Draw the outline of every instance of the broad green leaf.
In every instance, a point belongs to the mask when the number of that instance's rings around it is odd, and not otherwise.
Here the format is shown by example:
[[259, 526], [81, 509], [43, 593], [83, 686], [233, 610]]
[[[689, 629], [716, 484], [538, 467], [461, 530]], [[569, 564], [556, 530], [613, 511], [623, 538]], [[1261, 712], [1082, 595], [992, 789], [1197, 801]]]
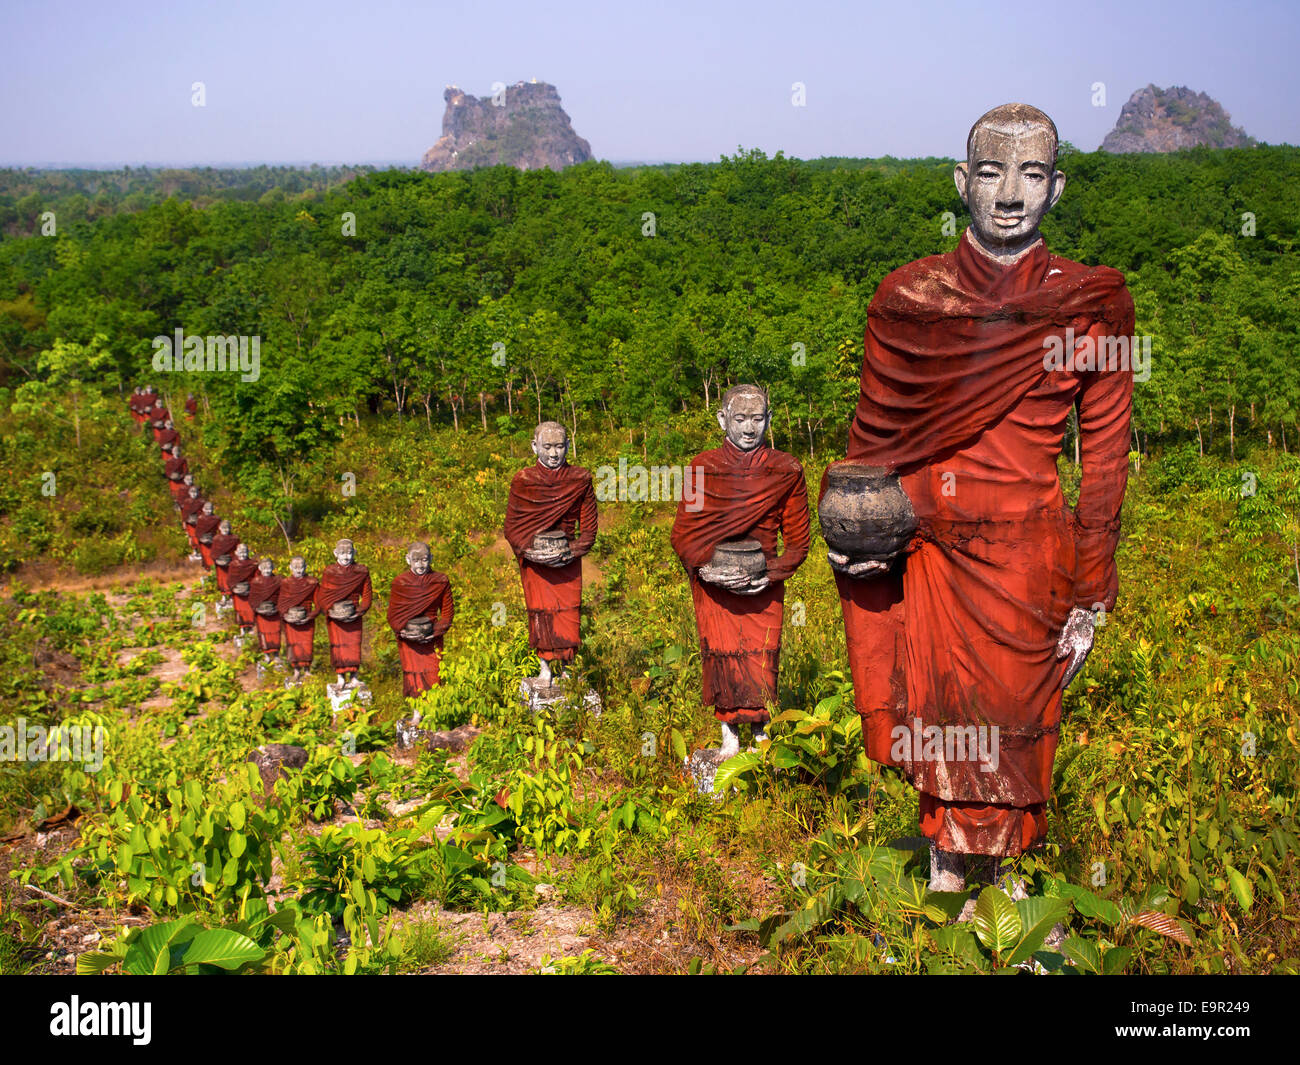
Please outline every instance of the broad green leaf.
[[1024, 927], [1022, 935], [1013, 952], [1006, 960], [1009, 966], [1027, 960], [1039, 949], [1055, 924], [1063, 920], [1068, 913], [1069, 907], [1065, 900], [1057, 898], [1032, 897], [1014, 902]]
[[724, 762], [716, 771], [714, 782], [714, 793], [725, 794], [733, 784], [738, 776], [755, 768], [760, 763], [761, 755], [757, 752], [742, 752]]
[[207, 929], [198, 933], [185, 949], [183, 960], [186, 965], [199, 964], [215, 965], [225, 969], [234, 969], [244, 964], [260, 961], [267, 952], [246, 935], [227, 929]]
[[1101, 973], [1102, 958], [1097, 945], [1092, 941], [1072, 936], [1063, 941], [1061, 951], [1065, 957], [1078, 968], [1088, 973], [1097, 974]]
[[1253, 903], [1253, 888], [1244, 876], [1232, 865], [1225, 863], [1225, 868], [1228, 874], [1230, 886], [1234, 895], [1244, 911], [1249, 912]]
[[966, 923], [928, 930], [928, 934], [942, 952], [952, 955], [980, 969], [988, 969], [989, 961], [980, 951], [975, 931]]
[[1133, 954], [1132, 948], [1117, 946], [1107, 950], [1104, 955], [1102, 969], [1103, 975], [1116, 975], [1121, 973]]
[[984, 888], [976, 902], [972, 923], [979, 938], [984, 946], [1000, 955], [1017, 944], [1022, 934], [1022, 922], [1015, 904], [1003, 891], [991, 885]]

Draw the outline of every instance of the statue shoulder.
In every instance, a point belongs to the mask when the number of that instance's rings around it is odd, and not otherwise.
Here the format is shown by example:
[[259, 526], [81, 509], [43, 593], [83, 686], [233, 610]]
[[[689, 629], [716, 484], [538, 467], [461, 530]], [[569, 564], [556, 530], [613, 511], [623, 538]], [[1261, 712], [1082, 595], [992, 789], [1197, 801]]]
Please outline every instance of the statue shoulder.
[[803, 477], [803, 468], [801, 463], [794, 455], [769, 447], [769, 466], [777, 471], [789, 473]]
[[935, 280], [954, 280], [957, 273], [956, 251], [924, 257], [905, 264], [888, 273], [876, 289], [868, 313], [887, 300], [904, 299], [915, 300], [931, 290]]

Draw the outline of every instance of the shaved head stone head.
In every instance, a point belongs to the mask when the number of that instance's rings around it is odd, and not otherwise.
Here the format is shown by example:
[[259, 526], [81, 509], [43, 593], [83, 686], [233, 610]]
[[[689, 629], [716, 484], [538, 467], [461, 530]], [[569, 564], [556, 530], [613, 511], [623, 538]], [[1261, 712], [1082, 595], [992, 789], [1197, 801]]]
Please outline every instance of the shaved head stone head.
[[568, 435], [567, 429], [563, 424], [556, 421], [543, 421], [535, 428], [533, 439], [535, 441], [539, 440], [544, 432], [557, 432], [563, 434], [566, 440]]
[[966, 150], [968, 162], [973, 162], [972, 154], [977, 132], [984, 128], [1003, 132], [1014, 133], [1029, 127], [1037, 127], [1049, 132], [1052, 158], [1049, 162], [1054, 166], [1059, 142], [1059, 135], [1054, 121], [1042, 110], [1024, 103], [1008, 103], [991, 109], [975, 121], [968, 134]]
[[744, 398], [756, 399], [762, 402], [765, 408], [768, 406], [768, 396], [764, 389], [756, 385], [743, 383], [732, 386], [724, 392], [722, 399], [722, 409], [726, 412], [737, 399]]

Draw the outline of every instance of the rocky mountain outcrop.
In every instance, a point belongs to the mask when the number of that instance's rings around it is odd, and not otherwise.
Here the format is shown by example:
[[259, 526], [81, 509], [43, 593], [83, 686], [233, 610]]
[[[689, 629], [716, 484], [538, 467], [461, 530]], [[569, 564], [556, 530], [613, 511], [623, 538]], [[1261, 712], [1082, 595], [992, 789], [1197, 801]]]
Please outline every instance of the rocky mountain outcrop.
[[446, 104], [440, 140], [424, 154], [420, 168], [431, 171], [458, 170], [504, 164], [523, 170], [546, 168], [556, 170], [592, 159], [590, 144], [574, 132], [568, 115], [564, 112], [556, 86], [543, 82], [519, 82], [505, 88], [501, 94], [479, 98], [467, 94], [455, 86], [448, 86], [444, 93]]
[[1169, 152], [1201, 145], [1216, 148], [1248, 147], [1257, 143], [1240, 128], [1232, 126], [1229, 116], [1220, 104], [1204, 93], [1197, 93], [1183, 86], [1161, 89], [1150, 84], [1135, 92], [1123, 107], [1116, 125], [1102, 143], [1101, 150], [1116, 153], [1151, 152]]

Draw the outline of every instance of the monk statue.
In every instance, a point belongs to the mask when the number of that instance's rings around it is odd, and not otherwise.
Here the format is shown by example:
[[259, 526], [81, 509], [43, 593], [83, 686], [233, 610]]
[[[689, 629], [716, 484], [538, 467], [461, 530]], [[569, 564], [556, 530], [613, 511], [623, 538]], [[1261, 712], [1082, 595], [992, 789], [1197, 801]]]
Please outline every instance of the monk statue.
[[179, 439], [179, 433], [175, 428], [170, 417], [165, 422], [162, 430], [158, 435], [158, 441], [163, 458], [165, 459], [171, 454]]
[[197, 534], [197, 519], [202, 513], [206, 502], [202, 497], [198, 486], [191, 481], [186, 497], [180, 505], [182, 525], [190, 542], [191, 552], [188, 558], [192, 561], [202, 561]]
[[239, 634], [236, 640], [237, 646], [242, 646], [254, 630], [256, 623], [256, 616], [253, 603], [250, 599], [252, 579], [258, 574], [258, 564], [250, 555], [249, 547], [241, 542], [235, 548], [233, 558], [228, 568], [227, 575], [239, 630]]
[[231, 531], [231, 522], [222, 518], [210, 547], [216, 576], [216, 582], [221, 598], [217, 605], [218, 615], [231, 607], [230, 598], [229, 569], [234, 557], [234, 552], [240, 541]]
[[143, 412], [141, 408], [141, 399], [143, 395], [143, 386], [135, 386], [132, 393], [128, 396], [127, 401], [128, 412], [137, 426], [143, 422], [144, 418]]
[[[1040, 221], [1061, 196], [1067, 178], [1055, 166], [1059, 135], [1049, 116], [1028, 105], [1009, 103], [976, 120], [953, 178], [972, 218], [955, 251], [906, 264], [884, 278], [868, 308], [860, 396], [851, 425], [847, 461], [831, 465], [822, 482], [821, 519], [841, 600], [855, 697], [869, 758], [902, 769], [920, 794], [920, 829], [931, 845], [931, 885], [934, 890], [965, 891], [968, 872], [983, 880], [989, 865], [1043, 843], [1064, 689], [1080, 670], [1093, 642], [1093, 607], [1114, 608], [1118, 587], [1115, 556], [1127, 473], [1133, 377], [1129, 369], [1058, 368], [1050, 353], [1075, 344], [1070, 354], [1134, 332], [1134, 307], [1122, 273], [1104, 266], [1090, 267], [1049, 254], [1039, 231]], [[1068, 414], [1076, 404], [1082, 445], [1082, 485], [1073, 511], [1065, 503], [1056, 468]]]
[[349, 539], [340, 539], [334, 549], [335, 563], [324, 567], [316, 593], [316, 605], [326, 616], [332, 666], [337, 676], [336, 691], [358, 687], [361, 682], [355, 677], [361, 661], [362, 630], [363, 619], [372, 602], [372, 586], [368, 568], [355, 562], [354, 543]]
[[275, 574], [273, 560], [264, 557], [257, 562], [257, 574], [250, 580], [248, 599], [253, 607], [259, 647], [263, 655], [258, 672], [260, 677], [265, 669], [277, 664], [282, 645], [282, 626], [278, 603], [282, 579]]
[[722, 747], [697, 757], [701, 787], [712, 790], [707, 763], [718, 764], [740, 751], [739, 725], [750, 724], [759, 742], [777, 696], [785, 582], [805, 560], [811, 543], [807, 491], [802, 468], [795, 458], [765, 443], [771, 415], [765, 391], [752, 384], [739, 384], [725, 391], [716, 419], [725, 436], [721, 446], [701, 453], [691, 461], [689, 475], [697, 490], [695, 499], [679, 499], [671, 540], [690, 581], [702, 657], [703, 704], [712, 707], [722, 729]]
[[399, 573], [392, 583], [386, 619], [396, 636], [403, 675], [403, 695], [410, 699], [439, 683], [439, 669], [443, 638], [453, 620], [455, 606], [448, 575], [430, 569], [430, 549], [426, 543], [414, 542], [405, 556], [409, 571]]
[[193, 420], [198, 408], [198, 403], [193, 393], [188, 393], [184, 406], [185, 416], [187, 420]]
[[174, 502], [178, 505], [186, 496], [185, 476], [189, 473], [188, 460], [184, 457], [181, 445], [176, 443], [164, 465], [164, 470]]
[[314, 600], [320, 583], [308, 574], [303, 556], [294, 556], [289, 563], [290, 576], [281, 581], [278, 606], [283, 622], [289, 664], [293, 670], [292, 676], [286, 681], [286, 687], [300, 684], [305, 674], [310, 674], [314, 651], [314, 639], [318, 609]]
[[212, 569], [213, 563], [211, 545], [216, 535], [222, 519], [214, 513], [214, 504], [210, 501], [204, 501], [201, 511], [195, 520], [195, 533], [203, 565], [208, 570]]
[[170, 416], [160, 396], [154, 402], [153, 406], [148, 412], [148, 420], [155, 442], [160, 442], [162, 433]]
[[558, 422], [545, 421], [536, 428], [531, 446], [537, 462], [513, 476], [508, 499], [504, 534], [518, 560], [529, 623], [529, 645], [539, 654], [539, 676], [525, 683], [534, 691], [552, 689], [554, 663], [562, 670], [572, 660], [579, 645], [582, 577], [580, 560], [591, 548], [597, 534], [597, 508], [592, 476], [587, 469], [566, 464], [569, 442], [567, 429]]

